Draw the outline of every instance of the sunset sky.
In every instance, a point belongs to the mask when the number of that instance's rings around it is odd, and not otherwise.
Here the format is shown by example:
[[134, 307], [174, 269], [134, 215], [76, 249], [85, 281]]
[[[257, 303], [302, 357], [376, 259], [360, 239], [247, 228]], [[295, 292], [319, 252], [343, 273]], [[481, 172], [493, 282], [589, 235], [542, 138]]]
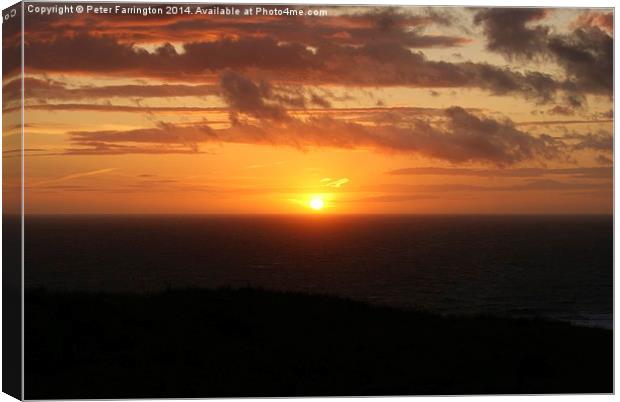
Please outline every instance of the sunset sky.
[[[561, 9], [387, 8], [322, 6], [328, 16], [94, 15], [39, 16], [25, 13], [25, 213], [320, 213], [612, 213], [613, 48], [613, 16], [611, 10]], [[4, 116], [20, 113], [18, 104], [11, 102], [20, 86], [18, 58], [3, 65]], [[19, 40], [5, 34], [3, 46], [19, 54]], [[5, 144], [19, 134], [19, 126], [4, 127]], [[326, 206], [318, 212], [309, 207], [312, 199], [319, 196]]]

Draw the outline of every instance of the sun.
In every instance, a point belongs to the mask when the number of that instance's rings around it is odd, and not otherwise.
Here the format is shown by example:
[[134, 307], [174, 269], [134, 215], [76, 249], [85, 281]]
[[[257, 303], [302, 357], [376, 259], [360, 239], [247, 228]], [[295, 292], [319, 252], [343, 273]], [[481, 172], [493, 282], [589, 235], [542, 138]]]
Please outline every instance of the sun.
[[324, 208], [325, 204], [323, 199], [319, 196], [316, 196], [311, 199], [309, 204], [312, 209], [316, 211], [322, 210]]

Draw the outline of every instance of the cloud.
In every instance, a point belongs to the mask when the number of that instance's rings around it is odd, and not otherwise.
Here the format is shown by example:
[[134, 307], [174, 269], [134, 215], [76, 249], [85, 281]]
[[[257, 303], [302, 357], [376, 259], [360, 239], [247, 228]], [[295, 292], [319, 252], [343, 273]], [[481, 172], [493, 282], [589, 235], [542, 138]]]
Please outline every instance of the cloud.
[[[66, 111], [85, 111], [108, 112], [146, 113], [181, 113], [185, 114], [190, 113], [225, 112], [229, 110], [228, 108], [216, 107], [170, 106], [139, 106], [121, 105], [105, 104], [71, 103], [66, 103], [50, 104], [45, 103], [41, 104], [25, 105], [26, 110]], [[20, 106], [2, 108], [6, 112], [20, 110]]]
[[[123, 131], [92, 131], [68, 133], [73, 144], [110, 152], [104, 144], [150, 143], [183, 145], [197, 152], [199, 143], [239, 143], [293, 147], [303, 150], [313, 147], [326, 147], [350, 149], [370, 149], [382, 152], [405, 153], [418, 155], [456, 163], [477, 162], [502, 166], [506, 166], [526, 160], [555, 159], [563, 156], [563, 143], [547, 135], [533, 136], [516, 128], [510, 120], [500, 121], [476, 115], [459, 107], [446, 108], [437, 121], [431, 122], [423, 118], [411, 117], [406, 120], [384, 120], [380, 118], [367, 124], [355, 123], [323, 115], [299, 118], [289, 115], [281, 105], [289, 101], [276, 93], [271, 86], [264, 81], [257, 83], [237, 73], [225, 72], [221, 79], [221, 90], [231, 109], [231, 124], [229, 128], [213, 129], [207, 122], [179, 125], [161, 122], [156, 127]], [[255, 120], [241, 119], [244, 115]]]
[[456, 162], [480, 161], [495, 164], [500, 166], [513, 164], [524, 160], [547, 159], [556, 159], [562, 156], [563, 150], [563, 145], [549, 136], [544, 135], [535, 137], [517, 129], [511, 121], [507, 120], [502, 122], [488, 118], [478, 117], [458, 107], [453, 107], [446, 110], [448, 118], [448, 130], [437, 133], [433, 136], [441, 138], [440, 147], [435, 149], [435, 154], [443, 159]]
[[595, 21], [584, 14], [585, 19], [578, 27], [568, 34], [556, 34], [547, 26], [532, 24], [544, 19], [549, 12], [543, 9], [517, 8], [494, 8], [479, 10], [474, 17], [474, 22], [482, 26], [487, 43], [487, 49], [502, 54], [510, 59], [515, 58], [529, 60], [535, 59], [552, 60], [564, 69], [565, 79], [562, 89], [573, 94], [573, 103], [580, 104], [584, 102], [579, 99], [585, 92], [611, 96], [613, 87], [613, 39], [609, 32], [601, 28], [605, 24], [582, 23], [586, 21]]
[[[67, 111], [89, 111], [106, 112], [151, 113], [172, 114], [176, 113], [187, 114], [194, 113], [198, 114], [214, 112], [220, 113], [231, 111], [228, 106], [216, 107], [170, 106], [144, 106], [123, 105], [104, 103], [42, 103], [26, 105], [26, 110]], [[286, 113], [293, 114], [300, 112], [307, 113], [340, 114], [356, 114], [358, 122], [381, 120], [390, 120], [405, 119], [409, 116], [422, 115], [426, 117], [443, 113], [443, 109], [412, 107], [382, 107], [354, 108], [341, 108], [315, 109], [311, 110], [304, 108], [287, 108]], [[12, 111], [21, 110], [16, 105], [3, 108], [4, 111]], [[610, 120], [587, 120], [582, 122], [606, 122]], [[210, 123], [228, 123], [228, 120], [223, 121], [210, 120]], [[478, 109], [467, 108], [472, 112]], [[314, 105], [311, 101], [307, 106]], [[518, 125], [523, 123], [514, 123]]]
[[611, 182], [604, 183], [564, 182], [552, 180], [532, 180], [525, 183], [511, 185], [491, 186], [456, 184], [405, 185], [376, 185], [364, 189], [371, 191], [383, 193], [382, 195], [356, 198], [344, 201], [347, 202], [369, 202], [384, 203], [439, 199], [445, 199], [445, 196], [439, 196], [438, 193], [459, 193], [463, 197], [467, 197], [463, 194], [469, 194], [495, 192], [511, 192], [532, 191], [547, 192], [570, 191], [581, 191], [581, 195], [591, 196], [598, 191], [611, 191], [613, 188]]
[[[116, 131], [112, 130], [104, 131], [74, 131], [68, 133], [73, 144], [78, 145], [85, 146], [94, 151], [97, 150], [107, 153], [120, 152], [125, 152], [129, 150], [118, 145], [117, 143], [141, 143], [172, 144], [186, 146], [189, 151], [197, 152], [199, 143], [212, 141], [216, 140], [217, 135], [207, 124], [188, 126], [181, 126], [160, 122], [156, 127], [123, 131]], [[139, 148], [140, 153], [146, 153], [147, 149]], [[150, 149], [153, 153], [157, 153], [155, 149]], [[79, 150], [73, 149], [74, 153]]]
[[179, 53], [171, 44], [167, 43], [158, 47], [152, 52], [131, 44], [118, 42], [115, 37], [110, 35], [96, 36], [85, 34], [74, 36], [58, 36], [51, 40], [43, 41], [29, 41], [26, 45], [26, 51], [29, 56], [26, 60], [26, 69], [36, 71], [111, 74], [128, 74], [147, 77], [155, 76], [169, 78], [187, 77], [197, 79], [204, 75], [205, 71], [218, 72], [228, 69], [239, 69], [254, 68], [269, 71], [293, 70], [295, 71], [318, 67], [311, 51], [301, 44], [297, 43], [282, 44], [270, 37], [256, 38], [227, 39], [205, 42], [192, 42], [183, 44], [183, 52]]
[[245, 169], [260, 169], [270, 167], [280, 166], [285, 164], [285, 162], [283, 161], [278, 161], [276, 162], [267, 163], [261, 164], [256, 164], [250, 165], [245, 167]]
[[552, 180], [548, 179], [538, 179], [516, 184], [491, 186], [475, 185], [455, 183], [437, 184], [402, 185], [398, 184], [390, 185], [382, 185], [368, 186], [365, 190], [369, 191], [418, 194], [460, 192], [460, 193], [493, 192], [515, 192], [531, 190], [534, 191], [556, 191], [579, 190], [613, 190], [613, 185], [611, 181], [595, 183], [580, 181], [576, 182]]
[[499, 165], [510, 165], [519, 161], [542, 158], [549, 159], [560, 157], [562, 145], [547, 137], [534, 137], [518, 130], [509, 122], [500, 122], [486, 118], [480, 118], [456, 107], [445, 110], [444, 126], [435, 126], [421, 120], [414, 120], [406, 126], [384, 124], [373, 126], [364, 126], [327, 117], [310, 118], [304, 121], [293, 120], [286, 124], [276, 125], [263, 123], [260, 127], [246, 124], [233, 126], [218, 138], [222, 139], [227, 138], [236, 142], [246, 142], [292, 146], [302, 149], [309, 147], [366, 148], [378, 151], [415, 154], [456, 163], [461, 163], [474, 161]]
[[91, 155], [117, 155], [140, 154], [154, 155], [171, 154], [198, 154], [203, 152], [194, 147], [182, 147], [155, 145], [156, 146], [141, 146], [121, 144], [116, 144], [107, 142], [89, 141], [76, 142], [74, 147], [65, 148], [62, 152], [44, 154], [47, 155], [74, 155], [78, 156]]
[[613, 169], [613, 160], [605, 155], [599, 154], [596, 159], [597, 163], [601, 164], [602, 165], [611, 165], [611, 169]]
[[426, 200], [435, 199], [439, 199], [438, 196], [419, 194], [391, 194], [389, 195], [382, 195], [358, 198], [349, 200], [348, 202], [379, 203], [404, 202], [411, 201]]
[[[439, 25], [450, 25], [454, 22], [451, 16], [446, 12], [442, 12], [429, 8], [416, 15], [401, 11], [391, 7], [377, 8], [357, 16], [348, 16], [334, 21], [333, 32], [324, 34], [324, 36], [334, 42], [349, 45], [357, 46], [372, 42], [397, 42], [412, 48], [443, 47], [457, 47], [469, 43], [470, 39], [458, 36], [436, 35], [424, 33], [423, 29], [428, 25], [434, 24]], [[348, 22], [350, 25], [336, 24], [339, 22]]]
[[532, 58], [544, 49], [547, 36], [549, 32], [549, 27], [532, 24], [542, 20], [548, 15], [549, 11], [541, 8], [489, 8], [478, 11], [474, 17], [474, 23], [482, 26], [483, 32], [487, 39], [487, 49], [503, 54], [509, 57], [519, 57]]
[[547, 111], [547, 114], [552, 115], [562, 115], [566, 116], [575, 114], [575, 112], [572, 108], [565, 106], [559, 105], [557, 105]]
[[263, 117], [277, 122], [266, 122], [260, 127], [246, 123], [241, 123], [233, 117], [233, 125], [220, 139], [227, 138], [232, 142], [245, 142], [293, 146], [302, 149], [308, 146], [325, 146], [343, 148], [367, 147], [388, 152], [418, 153], [425, 156], [456, 162], [479, 161], [501, 165], [509, 165], [523, 160], [541, 158], [553, 159], [560, 156], [562, 145], [548, 136], [534, 137], [519, 130], [509, 121], [499, 122], [492, 119], [478, 117], [456, 106], [443, 111], [448, 122], [440, 129], [420, 119], [411, 119], [408, 126], [376, 123], [371, 127], [359, 124], [337, 120], [326, 116], [309, 118], [305, 120], [294, 119], [287, 115], [284, 109], [274, 104], [267, 104], [265, 99], [273, 98], [271, 87], [264, 82], [257, 84], [239, 74], [227, 73], [222, 80], [223, 93], [233, 112], [242, 112], [257, 118]]
[[183, 52], [179, 52], [170, 44], [160, 45], [152, 53], [128, 43], [120, 43], [110, 36], [95, 36], [83, 34], [76, 36], [56, 36], [51, 40], [42, 42], [28, 41], [26, 67], [28, 71], [79, 73], [84, 72], [107, 75], [129, 75], [145, 77], [173, 78], [199, 82], [216, 81], [222, 72], [233, 70], [239, 74], [260, 76], [271, 81], [309, 85], [334, 84], [360, 86], [387, 86], [402, 85], [426, 88], [480, 88], [499, 95], [516, 95], [548, 101], [563, 84], [550, 75], [534, 71], [520, 72], [488, 64], [467, 62], [455, 63], [428, 60], [423, 53], [414, 51], [402, 41], [369, 41], [357, 46], [343, 45], [333, 41], [323, 41], [313, 50], [301, 43], [287, 42], [283, 43], [272, 37], [243, 37], [239, 39], [222, 39], [205, 42], [183, 43]]
[[602, 12], [588, 11], [581, 14], [577, 19], [574, 24], [577, 27], [581, 28], [598, 27], [607, 31], [608, 33], [613, 34], [613, 12]]
[[[198, 85], [169, 84], [151, 85], [114, 85], [70, 87], [58, 81], [28, 77], [24, 78], [25, 95], [29, 102], [28, 108], [48, 110], [79, 110], [157, 112], [189, 112], [212, 111], [219, 109], [204, 107], [135, 106], [88, 103], [49, 103], [49, 100], [88, 100], [118, 98], [130, 98], [134, 99], [218, 96], [229, 100], [238, 106], [261, 107], [261, 112], [283, 114], [283, 107], [302, 109], [312, 106], [323, 108], [330, 108], [332, 103], [327, 99], [336, 97], [328, 91], [324, 91], [320, 94], [311, 89], [290, 86], [275, 88], [264, 82], [257, 85], [241, 75], [228, 71], [221, 75], [220, 84]], [[21, 80], [17, 79], [3, 84], [3, 93], [9, 97], [19, 98], [21, 93]], [[32, 103], [34, 100], [41, 103]]]
[[595, 133], [587, 133], [583, 134], [579, 133], [572, 133], [562, 136], [566, 140], [570, 140], [574, 142], [572, 146], [573, 150], [587, 150], [587, 149], [599, 151], [606, 151], [611, 152], [613, 149], [613, 136], [608, 132], [602, 130]]
[[614, 119], [582, 119], [578, 120], [553, 120], [531, 121], [526, 121], [516, 122], [514, 126], [538, 126], [561, 125], [584, 124], [593, 124], [612, 123]]
[[[211, 41], [218, 38], [260, 37], [267, 35], [276, 37], [281, 41], [299, 42], [305, 45], [315, 45], [329, 40], [354, 46], [369, 40], [400, 40], [408, 46], [419, 48], [434, 46], [444, 47], [459, 46], [467, 41], [466, 37], [432, 34], [425, 32], [426, 28], [435, 25], [453, 26], [456, 18], [447, 10], [438, 10], [430, 8], [421, 8], [413, 9], [386, 7], [362, 7], [348, 8], [340, 7], [339, 12], [316, 19], [292, 18], [282, 18], [278, 16], [254, 16], [251, 20], [244, 17], [227, 16], [227, 18], [208, 18], [202, 15], [150, 15], [147, 23], [144, 18], [140, 19], [130, 15], [117, 15], [112, 19], [105, 20], [103, 16], [81, 15], [73, 15], [69, 18], [63, 17], [31, 15], [29, 19], [29, 37], [35, 40], [48, 40], [62, 32], [70, 37], [92, 32], [98, 36], [107, 35], [114, 36], [124, 43], [148, 44], [166, 42], [182, 42], [189, 38], [199, 41]], [[301, 9], [301, 5], [291, 7]]]
[[[419, 49], [461, 46], [471, 40], [465, 37], [427, 33], [428, 27], [449, 26], [454, 31], [464, 19], [447, 9], [351, 8], [329, 17], [318, 19], [288, 19], [263, 17], [250, 20], [239, 18], [214, 19], [153, 16], [148, 23], [130, 16], [109, 19], [84, 15], [70, 18], [33, 18], [26, 47], [26, 67], [28, 71], [125, 76], [182, 80], [207, 85], [216, 83], [222, 72], [233, 70], [240, 74], [273, 82], [312, 85], [387, 86], [406, 86], [424, 88], [479, 88], [498, 95], [521, 96], [541, 102], [550, 102], [558, 91], [570, 92], [574, 102], [583, 103], [584, 93], [611, 95], [613, 41], [609, 29], [611, 12], [585, 12], [575, 21], [573, 33], [561, 34], [546, 24], [549, 10], [526, 8], [478, 8], [473, 21], [482, 28], [489, 49], [511, 58], [553, 60], [563, 67], [564, 77], [539, 72], [536, 68], [526, 71], [484, 63], [462, 62], [455, 63], [430, 60]], [[94, 89], [76, 89], [71, 96], [91, 96], [98, 92]], [[110, 92], [133, 91], [139, 96], [140, 88], [108, 88]], [[143, 96], [150, 96], [150, 91], [163, 92], [166, 88], [149, 88]], [[181, 94], [190, 88], [167, 88]], [[325, 107], [323, 100], [317, 99], [315, 104]], [[193, 89], [208, 92], [209, 87]], [[467, 31], [466, 27], [458, 27], [460, 31]]]
[[525, 190], [550, 191], [584, 189], [605, 189], [610, 190], [612, 186], [611, 182], [601, 183], [569, 182], [561, 182], [553, 180], [535, 180], [521, 185], [497, 187], [488, 190], [493, 191], [506, 191]]
[[53, 183], [59, 183], [80, 178], [86, 177], [103, 174], [111, 172], [117, 170], [117, 168], [106, 168], [104, 169], [100, 169], [91, 171], [83, 172], [76, 173], [67, 175], [54, 179], [47, 180], [36, 183], [35, 186], [46, 185]]
[[[81, 100], [87, 99], [123, 97], [140, 98], [204, 96], [219, 95], [219, 87], [215, 85], [183, 85], [179, 84], [141, 85], [117, 85], [70, 87], [56, 80], [24, 77], [25, 97], [29, 99]], [[21, 90], [21, 80], [17, 79], [3, 85], [3, 92], [9, 96], [18, 96]]]
[[326, 187], [340, 188], [341, 187], [346, 184], [350, 182], [350, 179], [346, 178], [335, 179], [327, 178], [323, 178], [320, 182]]
[[443, 120], [436, 126], [422, 120], [413, 120], [404, 126], [385, 124], [370, 126], [343, 121], [327, 116], [311, 117], [303, 120], [291, 117], [285, 120], [263, 120], [256, 124], [238, 121], [228, 128], [215, 130], [204, 123], [187, 126], [164, 124], [151, 128], [123, 131], [97, 131], [69, 133], [73, 143], [91, 148], [88, 144], [93, 143], [100, 147], [102, 142], [106, 144], [133, 143], [182, 144], [194, 150], [198, 149], [198, 143], [240, 143], [279, 146], [289, 146], [304, 150], [314, 147], [326, 147], [350, 149], [370, 149], [381, 152], [414, 154], [455, 163], [476, 162], [505, 166], [526, 160], [558, 158], [562, 156], [562, 145], [547, 136], [535, 137], [516, 129], [510, 121], [501, 122], [488, 118], [478, 117], [460, 108], [455, 107], [446, 110]]
[[[10, 24], [3, 24], [2, 31], [2, 73], [3, 81], [12, 78], [20, 76], [21, 70], [21, 45], [23, 37], [22, 36], [22, 25], [19, 23], [14, 23]], [[6, 102], [6, 98], [3, 94], [3, 101]]]
[[574, 87], [575, 92], [597, 93], [611, 96], [613, 89], [613, 38], [600, 28], [595, 27], [591, 28], [579, 28], [570, 35], [557, 35], [551, 37], [548, 46], [549, 52], [564, 69], [570, 82]]
[[257, 118], [264, 118], [278, 120], [285, 119], [287, 115], [284, 109], [280, 104], [267, 101], [274, 98], [271, 86], [265, 82], [258, 84], [247, 78], [231, 71], [224, 72], [220, 79], [220, 84], [224, 98], [229, 105], [232, 112], [241, 112]]
[[415, 167], [413, 168], [403, 168], [386, 172], [388, 175], [428, 175], [453, 176], [501, 177], [522, 178], [527, 178], [549, 176], [569, 176], [570, 178], [591, 179], [609, 179], [613, 177], [613, 170], [608, 167], [601, 168], [597, 167], [561, 168], [526, 168], [504, 169], [485, 169], [463, 168], [422, 167]]
[[[455, 63], [428, 60], [422, 52], [414, 52], [396, 41], [388, 43], [369, 43], [361, 47], [345, 47], [328, 44], [318, 49], [316, 56], [324, 67], [314, 73], [314, 79], [323, 82], [337, 82], [342, 84], [371, 86], [378, 85], [390, 86], [403, 85], [424, 88], [480, 88], [496, 95], [515, 95], [545, 101], [549, 101], [563, 84], [557, 81], [550, 75], [539, 72], [517, 72], [504, 67], [499, 67], [484, 63], [463, 62]], [[351, 69], [351, 60], [356, 60], [356, 69]], [[309, 74], [311, 81], [313, 74]]]

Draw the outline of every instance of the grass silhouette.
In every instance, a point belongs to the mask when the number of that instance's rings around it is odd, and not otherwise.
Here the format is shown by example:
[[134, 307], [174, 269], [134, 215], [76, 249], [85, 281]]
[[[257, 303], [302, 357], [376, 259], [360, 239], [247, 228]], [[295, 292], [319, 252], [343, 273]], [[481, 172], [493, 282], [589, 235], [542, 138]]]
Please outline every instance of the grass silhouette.
[[53, 292], [38, 289], [27, 291], [25, 301], [25, 397], [29, 399], [70, 398], [236, 397], [520, 393], [613, 393], [613, 331], [540, 320], [503, 319], [490, 317], [444, 317], [423, 312], [371, 305], [330, 296], [268, 291], [257, 289], [200, 289], [172, 290], [148, 295], [103, 293]]

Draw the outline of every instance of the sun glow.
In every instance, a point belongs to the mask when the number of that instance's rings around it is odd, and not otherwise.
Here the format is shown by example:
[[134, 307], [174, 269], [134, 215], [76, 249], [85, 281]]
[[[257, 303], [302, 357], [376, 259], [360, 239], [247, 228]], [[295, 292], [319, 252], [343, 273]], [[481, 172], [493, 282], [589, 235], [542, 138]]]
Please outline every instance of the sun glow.
[[322, 210], [323, 209], [325, 205], [324, 201], [321, 197], [317, 196], [316, 196], [311, 199], [309, 204], [312, 209], [316, 211]]

